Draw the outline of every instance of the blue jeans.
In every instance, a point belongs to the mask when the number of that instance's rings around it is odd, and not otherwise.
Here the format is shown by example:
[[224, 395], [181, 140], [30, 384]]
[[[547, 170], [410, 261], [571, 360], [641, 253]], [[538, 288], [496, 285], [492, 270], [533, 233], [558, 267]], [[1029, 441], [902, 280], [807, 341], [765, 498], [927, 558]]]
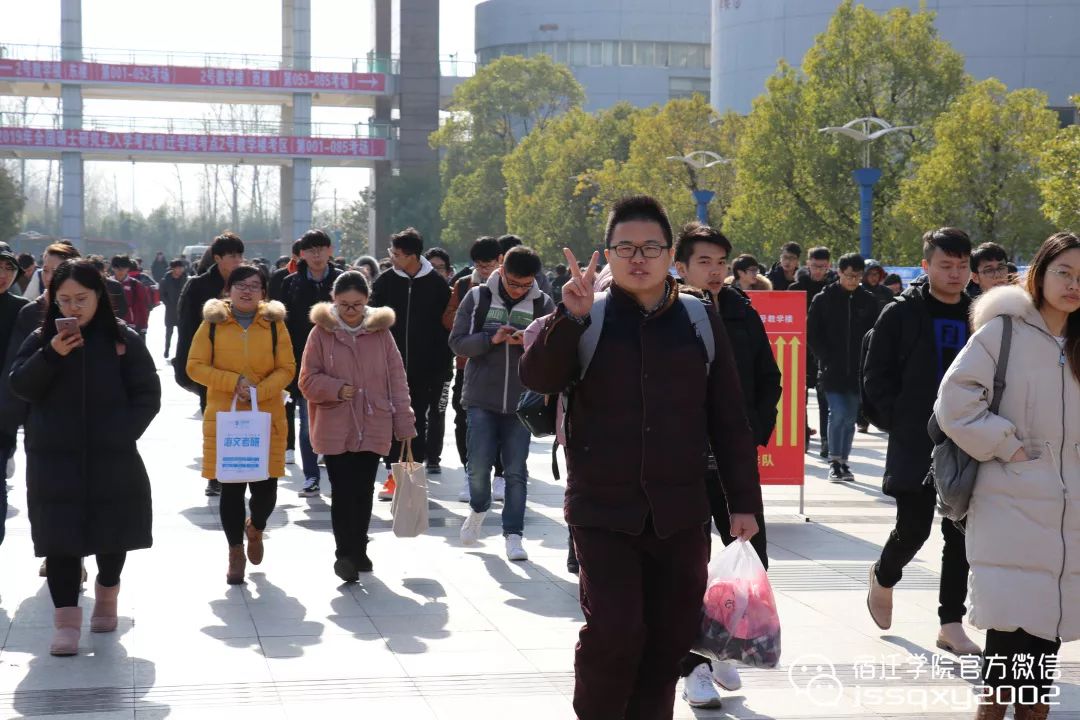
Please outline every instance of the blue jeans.
[[828, 447], [830, 460], [847, 463], [853, 443], [860, 399], [858, 393], [842, 393], [826, 392], [829, 410], [828, 423]]
[[491, 471], [500, 455], [503, 463], [503, 475], [506, 481], [505, 498], [502, 516], [504, 536], [513, 534], [522, 535], [527, 494], [527, 460], [530, 443], [530, 433], [514, 413], [504, 414], [470, 406], [467, 410], [468, 427], [467, 432], [467, 444], [468, 456], [467, 473], [470, 489], [470, 506], [474, 512], [485, 512], [491, 508]]
[[314, 451], [310, 442], [307, 401], [299, 395], [298, 409], [299, 411], [300, 427], [299, 442], [304, 476], [305, 480], [313, 478], [318, 480], [321, 476], [318, 464], [318, 456]]

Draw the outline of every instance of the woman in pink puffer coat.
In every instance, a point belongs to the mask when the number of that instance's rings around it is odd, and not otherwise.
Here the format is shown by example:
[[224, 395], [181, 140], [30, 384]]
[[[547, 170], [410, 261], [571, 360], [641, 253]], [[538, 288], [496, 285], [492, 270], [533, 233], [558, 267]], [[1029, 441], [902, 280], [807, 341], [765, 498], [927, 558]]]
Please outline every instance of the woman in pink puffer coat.
[[359, 572], [369, 572], [374, 568], [366, 553], [375, 479], [381, 457], [389, 453], [392, 439], [406, 440], [417, 435], [402, 358], [389, 331], [396, 318], [393, 309], [367, 307], [369, 292], [365, 276], [352, 270], [336, 278], [331, 302], [315, 304], [309, 314], [314, 327], [304, 349], [298, 387], [308, 402], [311, 446], [324, 457], [332, 490], [331, 518], [336, 547], [335, 573], [346, 582], [356, 582]]

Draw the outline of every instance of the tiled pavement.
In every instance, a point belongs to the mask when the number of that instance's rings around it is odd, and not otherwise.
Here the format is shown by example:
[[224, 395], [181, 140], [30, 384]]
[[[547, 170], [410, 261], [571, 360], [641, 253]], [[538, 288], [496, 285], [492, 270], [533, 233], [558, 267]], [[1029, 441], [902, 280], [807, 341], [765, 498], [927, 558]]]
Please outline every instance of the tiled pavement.
[[[328, 499], [299, 499], [297, 468], [281, 483], [264, 561], [241, 588], [225, 585], [226, 545], [217, 520], [216, 500], [203, 497], [195, 456], [200, 453], [200, 425], [192, 396], [178, 390], [163, 366], [164, 409], [140, 445], [154, 485], [155, 547], [129, 555], [121, 596], [121, 627], [113, 636], [84, 634], [77, 658], [50, 658], [51, 606], [30, 545], [22, 470], [12, 480], [7, 538], [0, 553], [0, 717], [93, 719], [136, 718], [403, 718], [571, 718], [572, 650], [581, 621], [575, 578], [565, 571], [566, 530], [561, 517], [562, 485], [551, 478], [549, 444], [533, 444], [526, 540], [531, 562], [514, 564], [505, 561], [496, 513], [484, 525], [489, 535], [478, 548], [461, 548], [456, 536], [467, 507], [455, 499], [463, 477], [448, 433], [445, 473], [432, 484], [432, 530], [423, 538], [399, 541], [389, 532], [389, 505], [377, 503], [370, 551], [377, 570], [354, 586], [341, 585], [334, 575]], [[807, 455], [807, 518], [798, 516], [797, 488], [766, 488], [772, 578], [783, 623], [783, 661], [777, 670], [744, 670], [744, 689], [726, 695], [721, 711], [694, 711], [678, 699], [675, 718], [928, 718], [948, 720], [973, 717], [971, 691], [953, 657], [935, 657], [937, 577], [941, 534], [936, 532], [898, 586], [895, 625], [889, 633], [878, 632], [865, 611], [866, 574], [892, 524], [893, 505], [879, 493], [885, 438], [873, 433], [856, 437], [855, 484], [832, 486], [817, 455]], [[1052, 717], [1080, 719], [1080, 653], [1068, 644], [1063, 651], [1062, 705]], [[152, 329], [150, 343], [160, 354], [161, 336]]]

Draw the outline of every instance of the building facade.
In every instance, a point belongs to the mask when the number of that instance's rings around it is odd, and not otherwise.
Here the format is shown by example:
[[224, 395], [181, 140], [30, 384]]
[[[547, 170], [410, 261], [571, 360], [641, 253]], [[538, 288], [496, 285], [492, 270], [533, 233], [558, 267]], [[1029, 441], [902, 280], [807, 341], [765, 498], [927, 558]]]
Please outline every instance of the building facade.
[[710, 77], [710, 0], [489, 0], [476, 6], [475, 43], [478, 64], [484, 65], [503, 55], [535, 56], [543, 53], [568, 66], [586, 91], [585, 110], [594, 111], [624, 101], [642, 107], [697, 93], [708, 96]]
[[[937, 14], [936, 25], [941, 37], [964, 56], [966, 71], [977, 79], [996, 77], [1012, 89], [1031, 87], [1047, 93], [1050, 106], [1059, 112], [1063, 122], [1075, 122], [1075, 110], [1068, 97], [1080, 91], [1080, 43], [1075, 42], [1080, 23], [1080, 0], [925, 0], [926, 7]], [[753, 99], [764, 91], [766, 79], [775, 71], [779, 58], [798, 66], [817, 35], [824, 31], [840, 0], [711, 0], [713, 11], [712, 25], [711, 96], [716, 109], [748, 113]], [[896, 7], [919, 8], [920, 0], [860, 0], [863, 5], [880, 12]]]

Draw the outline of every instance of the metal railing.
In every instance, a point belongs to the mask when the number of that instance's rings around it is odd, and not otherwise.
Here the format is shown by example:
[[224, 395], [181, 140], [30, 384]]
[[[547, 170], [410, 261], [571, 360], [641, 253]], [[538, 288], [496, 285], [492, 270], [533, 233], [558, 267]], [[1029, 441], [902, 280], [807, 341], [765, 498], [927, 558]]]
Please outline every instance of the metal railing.
[[[200, 135], [288, 136], [368, 139], [372, 138], [397, 139], [396, 126], [366, 122], [354, 123], [324, 123], [314, 122], [305, 126], [272, 120], [258, 121], [244, 119], [214, 118], [167, 118], [87, 115], [83, 117], [81, 131], [131, 132]], [[59, 129], [62, 125], [62, 115], [38, 115], [33, 122], [33, 127]], [[0, 112], [0, 127], [22, 127], [21, 112]]]

